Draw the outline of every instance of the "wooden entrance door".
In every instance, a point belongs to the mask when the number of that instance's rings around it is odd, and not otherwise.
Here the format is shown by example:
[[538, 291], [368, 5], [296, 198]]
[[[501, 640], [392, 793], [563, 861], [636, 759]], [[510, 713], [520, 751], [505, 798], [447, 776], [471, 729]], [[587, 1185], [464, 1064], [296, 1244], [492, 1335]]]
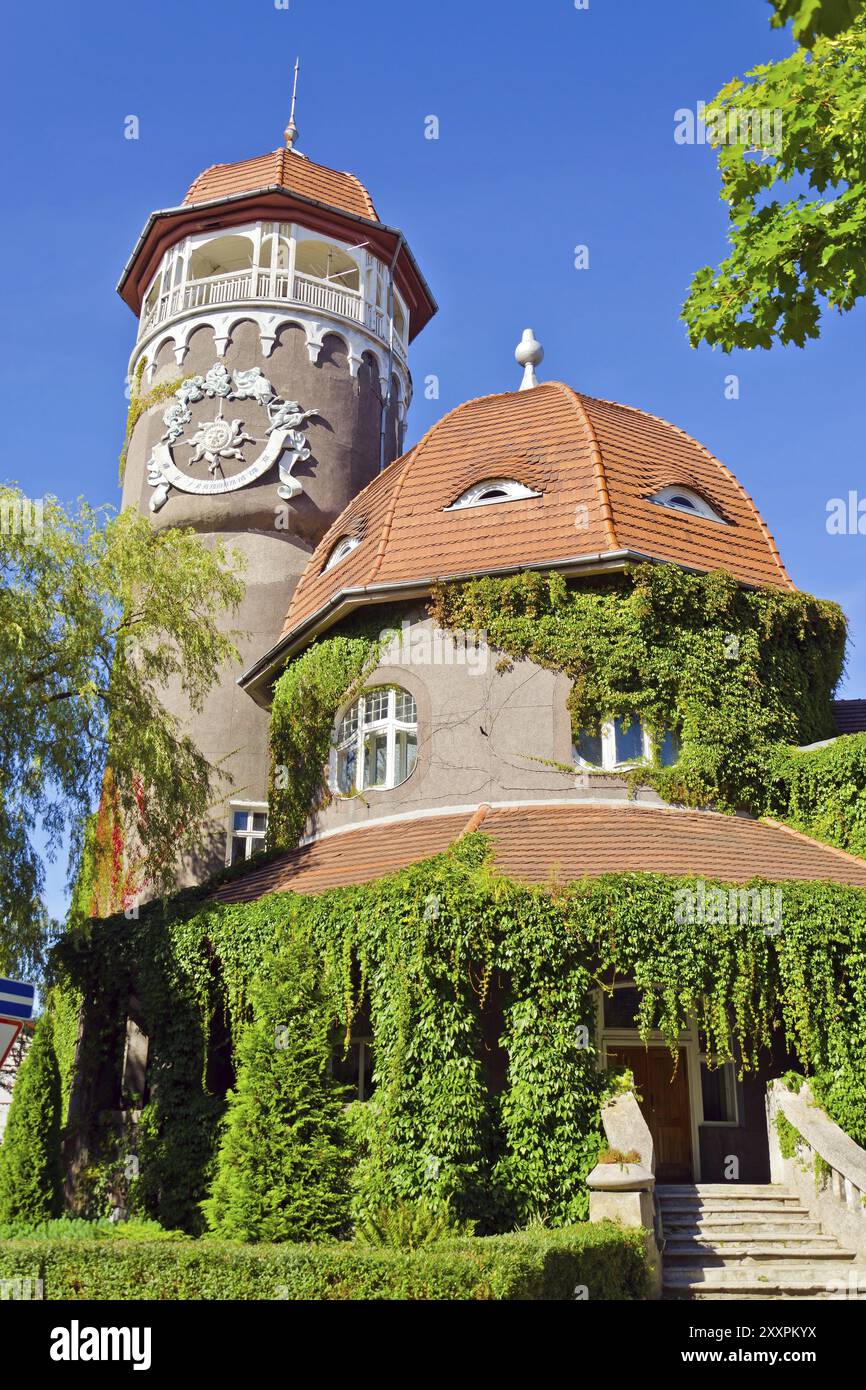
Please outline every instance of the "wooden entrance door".
[[681, 1052], [678, 1066], [666, 1047], [617, 1046], [607, 1046], [608, 1060], [628, 1067], [634, 1075], [641, 1110], [652, 1135], [656, 1162], [656, 1177], [659, 1182], [693, 1182], [692, 1149], [688, 1079], [685, 1053]]

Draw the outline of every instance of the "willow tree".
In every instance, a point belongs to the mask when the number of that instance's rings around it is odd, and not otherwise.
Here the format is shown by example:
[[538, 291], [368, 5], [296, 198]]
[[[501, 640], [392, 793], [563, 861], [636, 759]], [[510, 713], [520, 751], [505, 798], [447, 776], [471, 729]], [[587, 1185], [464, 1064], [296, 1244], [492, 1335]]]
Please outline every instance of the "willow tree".
[[147, 866], [148, 884], [157, 890], [168, 885], [183, 855], [196, 848], [221, 775], [186, 736], [179, 720], [164, 708], [160, 693], [168, 683], [181, 690], [191, 710], [198, 710], [224, 662], [238, 655], [222, 617], [238, 606], [244, 589], [222, 548], [207, 549], [192, 530], [153, 529], [147, 519], [130, 510], [117, 515], [81, 502], [69, 509], [50, 496], [34, 504], [15, 487], [0, 486], [0, 972], [32, 968], [38, 962], [48, 920], [41, 903], [44, 876], [43, 854], [55, 855], [68, 840], [71, 864], [80, 861], [89, 816], [104, 794], [108, 764], [117, 835], [134, 844]]

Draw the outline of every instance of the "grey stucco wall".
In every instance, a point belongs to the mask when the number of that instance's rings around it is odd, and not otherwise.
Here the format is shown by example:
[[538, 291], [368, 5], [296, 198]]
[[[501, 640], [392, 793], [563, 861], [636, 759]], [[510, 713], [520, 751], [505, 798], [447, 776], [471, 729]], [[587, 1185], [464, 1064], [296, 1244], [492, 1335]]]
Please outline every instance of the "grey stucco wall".
[[[498, 670], [501, 652], [470, 648], [470, 659], [446, 661], [434, 642], [435, 624], [419, 610], [412, 613], [407, 632], [383, 654], [387, 657], [371, 674], [366, 685], [396, 684], [415, 696], [418, 714], [418, 752], [416, 766], [405, 782], [391, 790], [372, 790], [350, 797], [336, 797], [307, 822], [308, 836], [388, 816], [489, 802], [602, 799], [622, 800], [630, 794], [622, 777], [584, 776], [570, 769], [572, 750], [570, 715], [566, 704], [571, 684], [567, 677], [523, 660]], [[662, 804], [656, 793], [644, 788], [637, 793], [638, 800]]]

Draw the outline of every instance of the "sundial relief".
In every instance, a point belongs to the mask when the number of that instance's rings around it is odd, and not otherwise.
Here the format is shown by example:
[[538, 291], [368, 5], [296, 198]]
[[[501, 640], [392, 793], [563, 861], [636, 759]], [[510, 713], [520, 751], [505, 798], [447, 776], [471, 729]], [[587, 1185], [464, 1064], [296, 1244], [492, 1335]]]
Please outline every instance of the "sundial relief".
[[[191, 376], [181, 383], [163, 416], [165, 432], [153, 450], [147, 466], [149, 484], [155, 489], [149, 504], [154, 513], [164, 506], [173, 488], [189, 493], [211, 495], [235, 491], [257, 480], [277, 462], [279, 474], [278, 496], [287, 500], [301, 493], [301, 485], [291, 474], [296, 463], [308, 460], [311, 452], [306, 440], [305, 425], [318, 411], [302, 409], [297, 401], [286, 401], [277, 395], [258, 367], [231, 372], [219, 361], [204, 375]], [[232, 402], [245, 402], [243, 417], [225, 414]], [[260, 451], [250, 460], [248, 456], [257, 447]]]

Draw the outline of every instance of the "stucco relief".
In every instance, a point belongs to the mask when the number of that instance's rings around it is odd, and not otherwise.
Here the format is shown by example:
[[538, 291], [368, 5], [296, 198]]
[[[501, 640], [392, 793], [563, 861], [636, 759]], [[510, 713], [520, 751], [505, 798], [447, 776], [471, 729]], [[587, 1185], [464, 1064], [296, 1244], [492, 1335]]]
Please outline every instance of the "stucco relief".
[[[165, 433], [153, 450], [147, 466], [148, 483], [155, 489], [148, 506], [155, 512], [164, 507], [172, 488], [195, 494], [223, 494], [242, 488], [262, 476], [276, 462], [280, 477], [277, 494], [286, 501], [299, 494], [302, 486], [291, 474], [296, 463], [310, 459], [311, 453], [304, 430], [308, 421], [319, 414], [316, 410], [303, 410], [298, 402], [279, 398], [258, 366], [229, 373], [224, 363], [216, 362], [207, 373], [187, 378], [181, 384], [163, 415]], [[245, 401], [263, 433], [261, 437], [247, 432], [244, 418], [225, 418], [225, 402]], [[216, 402], [216, 414], [195, 419], [194, 405], [209, 400]], [[248, 463], [244, 446], [264, 444], [258, 456]], [[194, 450], [182, 464], [175, 459], [173, 451], [185, 447]], [[206, 462], [209, 478], [190, 471], [201, 462]], [[192, 423], [196, 429], [188, 440], [183, 437]], [[244, 466], [231, 472], [232, 462]]]

